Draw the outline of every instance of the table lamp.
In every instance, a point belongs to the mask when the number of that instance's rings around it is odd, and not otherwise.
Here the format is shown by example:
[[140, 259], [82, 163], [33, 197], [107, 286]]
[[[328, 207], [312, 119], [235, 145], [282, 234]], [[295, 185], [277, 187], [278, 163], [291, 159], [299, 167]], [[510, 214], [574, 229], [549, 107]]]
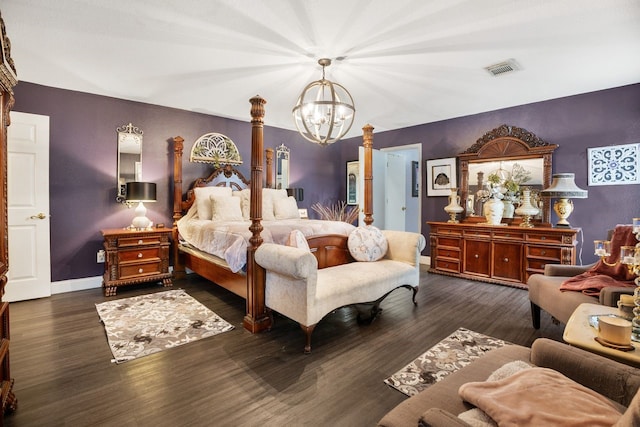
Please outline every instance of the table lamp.
[[541, 197], [558, 198], [554, 204], [554, 210], [559, 218], [556, 227], [563, 228], [570, 228], [570, 224], [567, 220], [573, 210], [573, 202], [569, 199], [576, 198], [587, 198], [589, 191], [578, 188], [574, 181], [575, 173], [559, 173], [552, 176], [553, 179], [551, 184], [548, 188], [541, 191]]
[[140, 230], [150, 228], [151, 222], [146, 216], [146, 209], [143, 202], [156, 202], [156, 183], [132, 181], [126, 184], [126, 199], [128, 203], [134, 202], [138, 202], [138, 205], [135, 210], [135, 216], [132, 221], [130, 228]]

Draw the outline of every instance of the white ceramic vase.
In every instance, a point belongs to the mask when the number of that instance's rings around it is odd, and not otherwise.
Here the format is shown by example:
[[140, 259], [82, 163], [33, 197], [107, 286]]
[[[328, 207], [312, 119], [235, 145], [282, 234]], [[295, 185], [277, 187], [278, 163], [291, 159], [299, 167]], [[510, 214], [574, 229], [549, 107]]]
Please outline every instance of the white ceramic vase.
[[504, 205], [500, 199], [490, 198], [484, 205], [484, 213], [487, 223], [491, 225], [499, 225], [501, 222], [504, 209]]
[[520, 226], [527, 228], [532, 228], [533, 226], [530, 221], [531, 217], [537, 215], [540, 210], [531, 204], [531, 195], [529, 189], [524, 189], [522, 192], [522, 196], [521, 198], [522, 202], [520, 206], [515, 210], [515, 213], [523, 217], [523, 221]]
[[502, 217], [505, 218], [513, 218], [515, 207], [512, 201], [510, 200], [503, 200], [502, 202], [504, 206], [504, 209]]
[[456, 218], [456, 214], [460, 213], [465, 209], [460, 206], [460, 197], [457, 193], [458, 189], [456, 188], [451, 188], [451, 192], [449, 196], [449, 203], [444, 209], [450, 216], [449, 223], [458, 223], [458, 220]]

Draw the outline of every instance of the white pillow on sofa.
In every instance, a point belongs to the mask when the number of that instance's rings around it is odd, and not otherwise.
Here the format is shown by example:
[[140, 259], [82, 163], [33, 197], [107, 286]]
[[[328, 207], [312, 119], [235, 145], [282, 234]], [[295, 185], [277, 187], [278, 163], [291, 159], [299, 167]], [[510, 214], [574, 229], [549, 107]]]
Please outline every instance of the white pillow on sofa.
[[274, 200], [274, 215], [276, 220], [293, 219], [300, 219], [300, 216], [298, 208], [297, 203], [294, 197], [290, 196], [283, 199], [282, 198]]
[[241, 200], [237, 197], [227, 196], [220, 196], [212, 195], [210, 198], [212, 214], [211, 221], [242, 221], [243, 217], [240, 205]]
[[381, 230], [376, 227], [370, 225], [368, 226], [360, 226], [350, 233], [348, 237], [348, 248], [352, 257], [358, 261], [368, 262], [376, 261], [382, 258], [386, 255], [388, 248], [388, 242]]
[[231, 187], [223, 187], [212, 186], [208, 187], [197, 187], [194, 189], [195, 201], [198, 217], [200, 219], [209, 220], [212, 218], [212, 214], [210, 196], [214, 195], [219, 196], [232, 196], [232, 191]]

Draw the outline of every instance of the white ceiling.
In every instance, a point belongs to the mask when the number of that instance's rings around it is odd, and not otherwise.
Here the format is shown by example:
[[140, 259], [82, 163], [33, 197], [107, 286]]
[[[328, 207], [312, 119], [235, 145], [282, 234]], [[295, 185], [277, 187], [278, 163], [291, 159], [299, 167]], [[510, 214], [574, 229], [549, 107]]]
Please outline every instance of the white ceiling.
[[[360, 135], [363, 124], [372, 123], [377, 132], [640, 82], [640, 0], [210, 0], [2, 0], [1, 8], [20, 80], [39, 84], [143, 102], [249, 121], [250, 98], [258, 93], [267, 100], [265, 124], [295, 130], [291, 110], [305, 84], [321, 78], [320, 57], [334, 58], [334, 64], [327, 69], [327, 78], [345, 86], [353, 96], [357, 112], [350, 136]], [[491, 76], [483, 67], [514, 58], [522, 69], [497, 77]]]

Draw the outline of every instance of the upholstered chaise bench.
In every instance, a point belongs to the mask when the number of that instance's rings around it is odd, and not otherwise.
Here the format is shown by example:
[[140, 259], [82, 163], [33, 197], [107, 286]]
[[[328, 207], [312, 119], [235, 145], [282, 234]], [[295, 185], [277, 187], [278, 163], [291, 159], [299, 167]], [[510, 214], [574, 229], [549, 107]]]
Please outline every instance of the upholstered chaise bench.
[[309, 353], [311, 348], [311, 335], [316, 325], [326, 314], [344, 306], [368, 303], [368, 312], [358, 317], [374, 317], [378, 312], [378, 305], [391, 292], [400, 287], [406, 287], [413, 290], [413, 302], [419, 285], [419, 265], [420, 253], [427, 243], [420, 233], [384, 230], [383, 233], [388, 243], [388, 250], [382, 259], [370, 262], [359, 262], [354, 260], [347, 247], [347, 237], [334, 235], [309, 239], [310, 250], [296, 247], [264, 243], [257, 250], [255, 256], [256, 262], [266, 270], [266, 280], [265, 297], [267, 307], [299, 323], [306, 336], [305, 353]]

